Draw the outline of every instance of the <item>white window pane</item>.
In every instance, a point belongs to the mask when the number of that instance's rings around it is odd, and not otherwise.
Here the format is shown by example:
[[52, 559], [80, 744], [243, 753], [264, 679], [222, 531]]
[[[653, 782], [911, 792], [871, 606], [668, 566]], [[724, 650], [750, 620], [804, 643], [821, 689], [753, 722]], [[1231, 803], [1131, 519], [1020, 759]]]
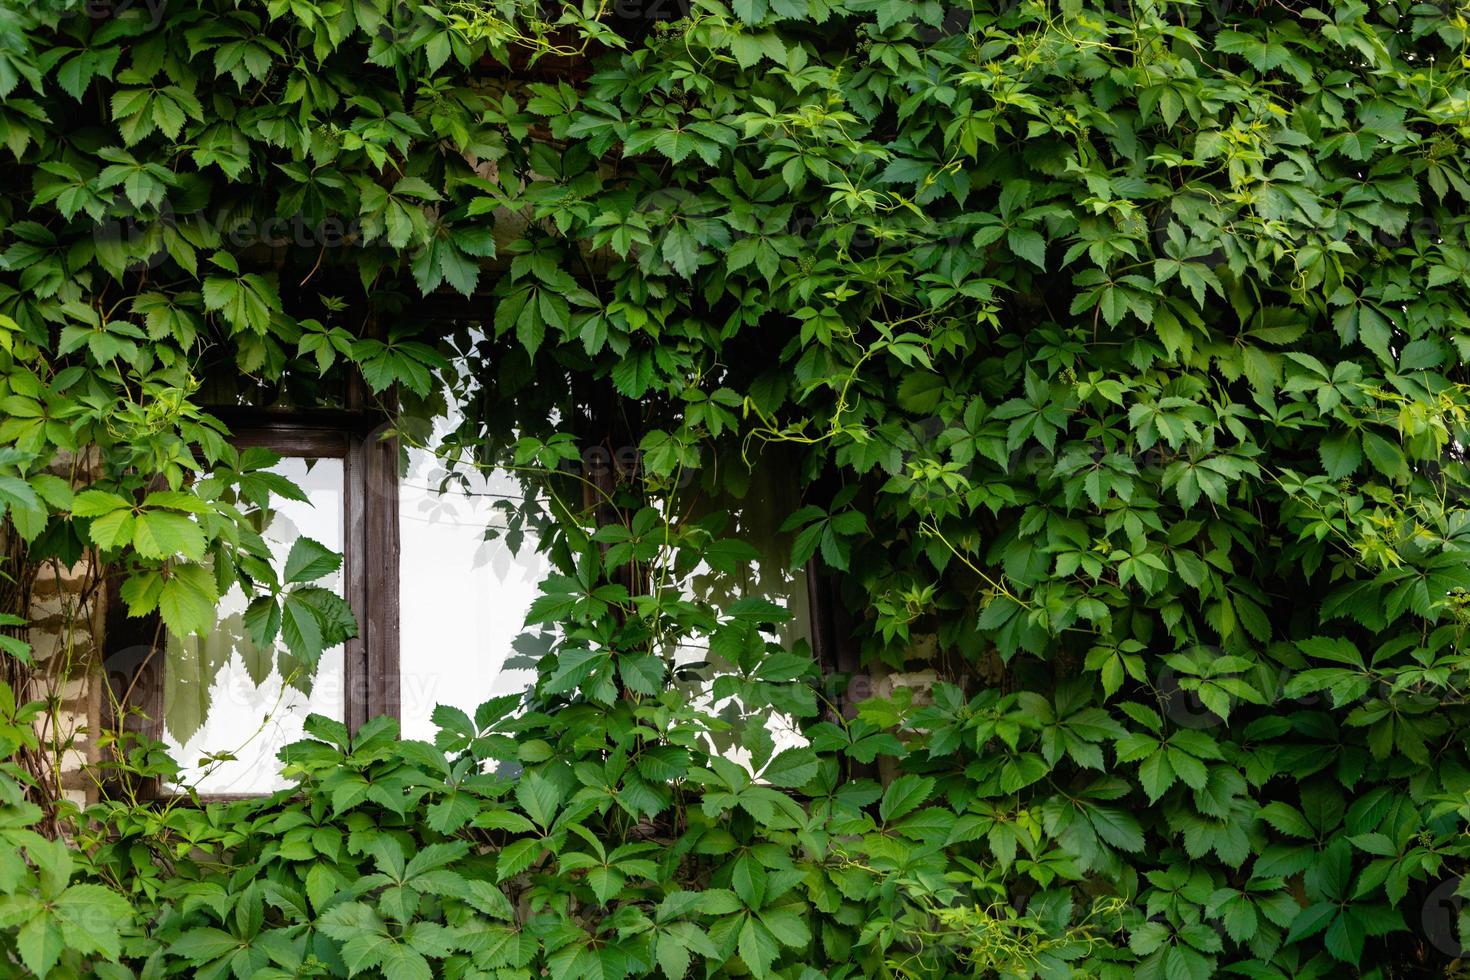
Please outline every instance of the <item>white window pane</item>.
[[[791, 539], [777, 530], [785, 515], [796, 506], [795, 488], [789, 482], [789, 473], [769, 465], [753, 473], [751, 490], [744, 499], [709, 501], [695, 510], [696, 515], [719, 506], [728, 508], [733, 519], [725, 534], [751, 544], [760, 555], [730, 575], [717, 572], [702, 561], [678, 587], [682, 594], [723, 609], [743, 597], [760, 597], [788, 611], [790, 619], [776, 625], [771, 637], [787, 650], [810, 649], [812, 624], [806, 569], [788, 569]], [[808, 744], [795, 717], [765, 704], [744, 704], [739, 697], [714, 698], [713, 691], [716, 678], [733, 670], [732, 665], [711, 654], [704, 638], [693, 638], [681, 644], [673, 657], [680, 669], [677, 683], [698, 709], [715, 714], [731, 725], [731, 730], [709, 736], [710, 750], [751, 769], [751, 753], [741, 745], [746, 729], [758, 723], [770, 734], [776, 752]]]
[[[808, 744], [796, 717], [767, 705], [745, 704], [735, 695], [718, 700], [712, 695], [716, 678], [733, 670], [731, 665], [712, 654], [702, 639], [681, 644], [675, 655], [675, 663], [682, 668], [677, 685], [688, 693], [695, 708], [718, 716], [733, 726], [729, 731], [709, 735], [710, 750], [751, 769], [751, 753], [740, 744], [746, 728], [759, 723], [769, 732], [776, 752]], [[732, 590], [730, 578], [715, 574], [701, 562], [685, 585], [685, 594], [723, 607], [743, 596], [761, 597], [787, 610], [792, 618], [776, 627], [774, 638], [788, 650], [795, 650], [799, 642], [809, 649], [811, 630], [806, 570], [788, 572], [780, 562], [765, 561], [753, 562], [745, 568]]]
[[[313, 713], [344, 719], [343, 651], [340, 645], [324, 652], [313, 675], [296, 665], [279, 642], [263, 651], [249, 640], [241, 620], [247, 604], [243, 591], [234, 586], [220, 599], [217, 627], [209, 636], [167, 640], [164, 676], [163, 741], [183, 769], [179, 782], [203, 793], [267, 793], [288, 785], [279, 774], [279, 748], [303, 737], [303, 720]], [[342, 460], [286, 458], [271, 469], [291, 479], [306, 492], [308, 502], [275, 499], [272, 520], [264, 535], [279, 570], [293, 542], [305, 535], [340, 553], [344, 542], [344, 477]], [[203, 755], [233, 753], [235, 760], [199, 766]], [[341, 572], [318, 583], [341, 594]]]
[[[536, 550], [535, 533], [525, 528], [523, 536], [507, 534], [511, 514], [525, 508], [521, 483], [507, 471], [478, 472], [467, 467], [441, 490], [446, 473], [442, 463], [428, 450], [410, 449], [407, 472], [400, 484], [400, 699], [403, 736], [431, 741], [436, 729], [430, 717], [438, 704], [456, 706], [472, 716], [477, 706], [493, 697], [524, 691], [534, 685], [538, 638], [524, 631], [525, 616], [550, 565]], [[486, 530], [498, 529], [499, 536], [487, 541]]]

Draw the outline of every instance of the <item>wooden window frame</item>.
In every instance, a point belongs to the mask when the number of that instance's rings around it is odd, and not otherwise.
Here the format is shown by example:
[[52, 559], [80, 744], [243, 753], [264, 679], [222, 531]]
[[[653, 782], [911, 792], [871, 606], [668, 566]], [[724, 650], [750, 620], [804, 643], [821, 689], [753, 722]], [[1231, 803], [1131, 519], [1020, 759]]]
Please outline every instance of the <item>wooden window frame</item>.
[[[261, 447], [287, 458], [341, 459], [343, 463], [343, 594], [359, 623], [358, 635], [344, 643], [344, 722], [353, 733], [374, 716], [401, 718], [399, 476], [397, 439], [385, 434], [390, 424], [379, 411], [330, 409], [286, 410], [216, 409], [213, 413], [228, 425], [236, 448]], [[805, 568], [812, 652], [824, 677], [839, 673], [856, 674], [859, 669], [850, 616], [836, 596], [836, 581], [814, 560]], [[144, 732], [155, 739], [161, 736], [162, 667], [140, 699], [150, 720]], [[200, 794], [201, 801], [222, 801], [267, 795], [262, 793]], [[837, 692], [843, 714], [851, 714], [851, 692]], [[134, 627], [125, 631], [136, 638], [144, 631]], [[109, 616], [109, 647], [114, 620]]]
[[399, 602], [399, 570], [400, 548], [398, 516], [397, 439], [382, 437], [386, 423], [372, 412], [308, 411], [300, 412], [217, 412], [231, 429], [236, 447], [261, 447], [288, 458], [337, 458], [343, 461], [344, 503], [343, 573], [344, 595], [358, 622], [358, 635], [344, 643], [344, 722], [352, 732], [377, 715], [400, 715]]
[[[232, 445], [239, 448], [263, 447], [285, 458], [341, 460], [343, 468], [343, 593], [358, 622], [358, 635], [343, 644], [343, 723], [353, 732], [377, 715], [399, 716], [399, 565], [397, 440], [383, 437], [386, 424], [378, 413], [336, 410], [270, 411], [219, 409], [213, 413], [229, 426]], [[163, 735], [163, 642], [156, 613], [141, 620], [124, 620], [119, 599], [114, 593], [108, 603], [110, 611], [104, 641], [109, 650], [146, 645], [152, 651], [115, 678], [110, 672], [103, 682], [123, 685], [112, 697], [143, 709], [142, 734], [157, 740]], [[265, 793], [200, 793], [201, 801], [218, 801], [257, 797]], [[144, 795], [162, 799], [173, 795], [156, 782], [140, 788]]]

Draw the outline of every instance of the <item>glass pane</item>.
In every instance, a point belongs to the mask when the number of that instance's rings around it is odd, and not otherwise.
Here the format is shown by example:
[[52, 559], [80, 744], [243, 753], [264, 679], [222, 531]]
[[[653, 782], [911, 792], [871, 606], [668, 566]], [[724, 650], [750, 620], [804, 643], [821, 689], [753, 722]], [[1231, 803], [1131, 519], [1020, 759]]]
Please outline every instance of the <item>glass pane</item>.
[[[781, 520], [798, 505], [797, 490], [788, 470], [767, 464], [752, 473], [750, 487], [742, 499], [708, 499], [695, 508], [695, 516], [720, 507], [727, 508], [733, 520], [724, 533], [752, 545], [760, 555], [732, 575], [720, 574], [701, 562], [682, 583], [682, 593], [722, 609], [743, 597], [760, 597], [785, 609], [791, 617], [776, 628], [773, 638], [786, 650], [810, 649], [812, 624], [806, 569], [790, 569], [791, 537], [778, 531]], [[710, 737], [712, 750], [749, 768], [751, 753], [740, 744], [744, 730], [755, 723], [764, 726], [771, 736], [776, 751], [807, 744], [796, 717], [763, 704], [744, 704], [737, 696], [716, 700], [713, 694], [715, 678], [732, 670], [731, 665], [711, 653], [703, 639], [682, 643], [674, 655], [680, 678], [677, 682], [698, 708], [716, 714], [733, 726], [731, 730]]]
[[[242, 621], [247, 598], [234, 586], [220, 599], [217, 628], [207, 636], [167, 641], [164, 677], [163, 741], [184, 770], [179, 781], [205, 793], [267, 793], [286, 786], [276, 755], [281, 747], [302, 737], [304, 718], [313, 713], [344, 719], [343, 649], [339, 646], [324, 652], [313, 677], [298, 667], [279, 643], [263, 651], [250, 641]], [[286, 458], [271, 469], [289, 478], [305, 491], [308, 502], [275, 499], [271, 521], [264, 534], [279, 570], [293, 542], [306, 535], [340, 554], [344, 539], [344, 476], [342, 460]], [[230, 752], [236, 760], [199, 765], [202, 756]], [[318, 583], [341, 594], [341, 572]]]
[[[436, 704], [453, 705], [473, 716], [476, 706], [493, 697], [523, 691], [535, 684], [535, 664], [546, 643], [537, 634], [524, 632], [524, 618], [550, 565], [537, 551], [534, 530], [520, 525], [526, 509], [522, 485], [512, 474], [499, 470], [483, 473], [466, 468], [446, 483], [446, 469], [430, 450], [410, 449], [407, 471], [400, 484], [400, 700], [403, 737], [431, 740], [436, 729], [430, 718]], [[498, 534], [487, 540], [487, 530]]]
[[[763, 725], [771, 737], [775, 752], [808, 744], [796, 717], [765, 704], [746, 704], [736, 695], [717, 700], [713, 692], [716, 678], [731, 671], [730, 664], [714, 656], [703, 642], [682, 644], [674, 657], [681, 677], [675, 683], [689, 693], [692, 702], [698, 709], [714, 714], [733, 726], [729, 731], [709, 735], [710, 750], [751, 769], [751, 753], [741, 743], [745, 729], [754, 724]], [[798, 642], [810, 644], [810, 614], [805, 569], [788, 573], [780, 563], [753, 562], [744, 587], [734, 591], [721, 587], [707, 591], [704, 584], [715, 579], [702, 564], [691, 578], [687, 594], [704, 598], [718, 606], [745, 596], [758, 596], [785, 608], [792, 617], [776, 629], [776, 637], [785, 649], [794, 650]]]

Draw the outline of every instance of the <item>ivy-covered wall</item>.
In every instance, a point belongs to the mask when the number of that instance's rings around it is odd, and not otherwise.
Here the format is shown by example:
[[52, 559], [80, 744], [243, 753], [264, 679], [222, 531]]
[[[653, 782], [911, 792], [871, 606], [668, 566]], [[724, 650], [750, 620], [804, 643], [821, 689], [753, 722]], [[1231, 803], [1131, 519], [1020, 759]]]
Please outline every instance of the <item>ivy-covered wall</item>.
[[[131, 793], [173, 766], [154, 745], [89, 733], [109, 797], [84, 815], [56, 813], [71, 849], [33, 836], [35, 786], [19, 763], [5, 770], [0, 942], [18, 970], [68, 975], [709, 976], [1433, 976], [1457, 969], [1470, 785], [1465, 655], [1469, 317], [1467, 9], [1454, 3], [1352, 2], [696, 0], [687, 6], [473, 0], [49, 0], [0, 5], [0, 343], [0, 506], [18, 548], [5, 572], [82, 562], [114, 579], [123, 616], [157, 615], [175, 636], [209, 630], [225, 589], [245, 589], [251, 635], [299, 666], [358, 629], [343, 602], [318, 584], [338, 558], [307, 541], [277, 569], [261, 536], [262, 507], [296, 491], [232, 445], [218, 404], [333, 405], [356, 376], [409, 443], [454, 405], [464, 419], [443, 450], [457, 466], [510, 468], [545, 509], [539, 545], [554, 567], [527, 619], [556, 636], [527, 702], [440, 713], [435, 743], [399, 741], [386, 721], [352, 733], [324, 718], [286, 758], [301, 794], [201, 809], [147, 804]], [[776, 642], [781, 610], [752, 597], [716, 604], [674, 587], [696, 566], [733, 578], [756, 553], [712, 500], [740, 500], [760, 468], [781, 465], [803, 489], [784, 521], [793, 568], [815, 559], [834, 576], [860, 666], [937, 677], [925, 698], [898, 691], [843, 712], [808, 654]], [[719, 694], [801, 719], [808, 744], [778, 752], [753, 724], [735, 731], [759, 776], [704, 749], [712, 721], [677, 691], [674, 650], [693, 637], [722, 661]], [[640, 449], [636, 476], [596, 481], [579, 465], [590, 444]], [[16, 760], [36, 758], [38, 711], [0, 699]], [[4, 637], [11, 677], [35, 668], [37, 651]], [[57, 471], [83, 449], [98, 466]]]

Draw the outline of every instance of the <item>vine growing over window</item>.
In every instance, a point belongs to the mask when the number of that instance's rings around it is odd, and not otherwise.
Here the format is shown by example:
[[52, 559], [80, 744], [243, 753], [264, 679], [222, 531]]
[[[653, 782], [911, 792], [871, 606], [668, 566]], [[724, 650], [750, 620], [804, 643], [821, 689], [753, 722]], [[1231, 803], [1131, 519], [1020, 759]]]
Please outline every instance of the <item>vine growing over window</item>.
[[[405, 435], [467, 392], [444, 458], [511, 467], [565, 499], [541, 544], [559, 565], [532, 617], [558, 633], [525, 714], [493, 701], [475, 718], [443, 711], [437, 743], [393, 742], [386, 722], [352, 735], [321, 719], [287, 758], [303, 794], [195, 811], [105, 803], [70, 855], [21, 830], [0, 880], [5, 951], [33, 973], [425, 976], [937, 976], [1001, 973], [1127, 977], [1437, 975], [1463, 953], [1453, 915], [1470, 811], [1467, 482], [1470, 90], [1467, 9], [1452, 2], [720, 0], [618, 4], [469, 0], [45, 0], [0, 7], [0, 452], [0, 509], [27, 563], [94, 561], [122, 579], [125, 606], [181, 636], [210, 630], [220, 593], [238, 583], [254, 600], [244, 625], [307, 663], [354, 629], [339, 600], [306, 575], [277, 576], [244, 500], [288, 492], [232, 447], [214, 405], [327, 403], [358, 376]], [[774, 612], [757, 602], [718, 608], [632, 587], [629, 563], [735, 564], [749, 557], [715, 522], [680, 521], [692, 494], [742, 496], [754, 469], [780, 458], [806, 489], [785, 522], [795, 566], [814, 558], [837, 576], [863, 660], [873, 671], [936, 672], [932, 688], [845, 707], [772, 639]], [[803, 718], [806, 746], [780, 751], [749, 733], [751, 770], [701, 749], [699, 713], [669, 691], [669, 641], [699, 635], [738, 667], [739, 697]], [[589, 430], [621, 433], [640, 451], [637, 477], [607, 488], [627, 526], [603, 531], [563, 471]], [[22, 770], [6, 771], [5, 828], [30, 822]], [[155, 772], [168, 763], [120, 744], [116, 765]], [[28, 709], [6, 704], [15, 751], [26, 749]]]

